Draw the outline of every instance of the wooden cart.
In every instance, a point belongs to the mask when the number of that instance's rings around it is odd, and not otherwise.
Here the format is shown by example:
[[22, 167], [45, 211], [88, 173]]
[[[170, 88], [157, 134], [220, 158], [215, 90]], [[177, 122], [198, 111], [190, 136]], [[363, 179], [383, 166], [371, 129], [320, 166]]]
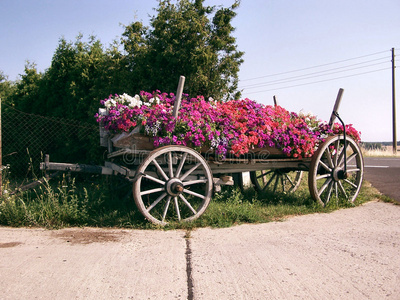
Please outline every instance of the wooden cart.
[[[109, 137], [102, 135], [101, 143], [110, 149], [104, 166], [92, 166], [77, 164], [50, 163], [48, 156], [41, 166], [41, 170], [56, 171], [89, 172], [110, 175], [121, 175], [131, 182], [134, 200], [141, 213], [151, 222], [164, 225], [171, 221], [191, 221], [201, 216], [209, 204], [214, 192], [219, 190], [222, 185], [234, 185], [232, 174], [249, 172], [254, 188], [259, 191], [268, 190], [274, 192], [294, 192], [299, 185], [304, 171], [308, 172], [308, 183], [311, 196], [323, 206], [333, 199], [344, 199], [353, 202], [359, 193], [363, 178], [363, 157], [358, 144], [346, 134], [331, 136], [325, 140], [311, 158], [296, 159], [288, 157], [276, 149], [272, 148], [257, 149], [239, 158], [229, 157], [220, 161], [211, 150], [200, 153], [189, 147], [177, 145], [170, 145], [154, 149], [151, 138], [134, 133], [129, 136], [113, 143]], [[337, 116], [341, 120], [337, 113], [343, 90], [340, 88], [330, 120], [331, 126]], [[183, 83], [179, 84], [176, 108], [178, 107]], [[116, 143], [121, 148], [115, 148]]]

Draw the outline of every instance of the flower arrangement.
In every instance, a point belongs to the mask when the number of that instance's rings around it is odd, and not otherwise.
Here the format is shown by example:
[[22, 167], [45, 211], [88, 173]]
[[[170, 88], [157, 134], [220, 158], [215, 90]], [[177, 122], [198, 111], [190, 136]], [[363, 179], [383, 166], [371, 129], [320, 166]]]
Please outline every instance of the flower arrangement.
[[[192, 98], [185, 94], [182, 97], [181, 106], [176, 120], [172, 114], [175, 97], [173, 93], [168, 94], [157, 91], [150, 93], [143, 91], [133, 97], [126, 94], [120, 95], [115, 95], [101, 101], [101, 105], [107, 108], [108, 114], [104, 116], [96, 114], [97, 121], [101, 123], [105, 129], [112, 133], [130, 132], [139, 126], [141, 133], [154, 139], [154, 147], [173, 144], [189, 146], [199, 151], [206, 148], [214, 151], [216, 155], [223, 158], [230, 154], [237, 156], [245, 154], [255, 148], [273, 147], [279, 149], [288, 156], [296, 158], [311, 157], [318, 146], [327, 136], [343, 132], [343, 126], [336, 122], [331, 130], [327, 123], [318, 120], [312, 114], [296, 114], [278, 106], [263, 105], [249, 99], [221, 102], [211, 99], [205, 100], [203, 96]], [[350, 125], [346, 125], [346, 132], [356, 140], [360, 141], [360, 133]]]

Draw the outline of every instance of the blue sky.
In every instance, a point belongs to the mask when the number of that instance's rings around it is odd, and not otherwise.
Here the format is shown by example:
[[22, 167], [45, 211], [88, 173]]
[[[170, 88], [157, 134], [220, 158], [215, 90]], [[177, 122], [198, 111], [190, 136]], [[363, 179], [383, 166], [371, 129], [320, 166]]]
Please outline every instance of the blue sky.
[[[400, 56], [400, 1], [394, 0], [242, 0], [233, 24], [237, 28], [234, 34], [237, 39], [238, 49], [245, 52], [244, 60], [239, 77], [244, 96], [265, 104], [271, 104], [274, 94], [282, 106], [291, 111], [311, 112], [324, 120], [328, 120], [339, 88], [345, 89], [339, 113], [346, 123], [351, 123], [362, 132], [363, 141], [392, 141], [391, 48]], [[11, 80], [16, 80], [23, 71], [26, 60], [36, 63], [40, 72], [50, 67], [51, 59], [61, 37], [74, 41], [80, 32], [86, 38], [90, 35], [96, 35], [105, 46], [122, 35], [123, 29], [122, 24], [127, 25], [137, 19], [147, 24], [150, 16], [155, 13], [153, 9], [158, 4], [156, 0], [0, 0], [1, 27], [0, 69]], [[205, 4], [229, 6], [234, 0], [205, 0]], [[397, 89], [400, 96], [399, 83]], [[400, 61], [397, 57], [396, 64]]]

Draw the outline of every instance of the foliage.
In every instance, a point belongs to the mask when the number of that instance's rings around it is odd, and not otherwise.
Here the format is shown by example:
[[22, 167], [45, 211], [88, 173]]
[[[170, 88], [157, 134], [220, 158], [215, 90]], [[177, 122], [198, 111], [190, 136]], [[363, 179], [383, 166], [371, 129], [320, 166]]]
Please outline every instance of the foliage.
[[[187, 90], [196, 94], [200, 93], [228, 99], [237, 89], [237, 75], [243, 53], [236, 50], [235, 39], [232, 35], [234, 29], [230, 24], [235, 15], [234, 9], [238, 6], [238, 2], [229, 8], [219, 8], [204, 6], [201, 0], [179, 0], [174, 4], [170, 1], [160, 1], [148, 28], [138, 21], [123, 28], [121, 38], [105, 47], [95, 35], [85, 39], [80, 33], [74, 41], [68, 41], [61, 37], [52, 57], [51, 66], [42, 73], [38, 71], [34, 63], [27, 62], [24, 72], [19, 81], [9, 82], [4, 74], [0, 73], [0, 95], [2, 102], [8, 104], [3, 110], [9, 119], [13, 118], [16, 111], [46, 117], [54, 118], [54, 124], [48, 123], [45, 129], [33, 124], [26, 125], [22, 122], [14, 122], [7, 125], [7, 146], [11, 153], [26, 153], [27, 149], [35, 158], [41, 156], [41, 151], [51, 154], [53, 160], [101, 164], [103, 150], [99, 145], [98, 135], [87, 135], [87, 127], [96, 126], [93, 117], [98, 108], [98, 101], [111, 94], [138, 93], [140, 89], [159, 85], [169, 91], [175, 91], [180, 75], [186, 75]], [[60, 132], [57, 137], [58, 123], [57, 121], [66, 123], [79, 121], [81, 125], [71, 127], [71, 134], [65, 136]], [[44, 142], [34, 143], [29, 140], [30, 137], [41, 138]], [[43, 147], [47, 142], [52, 144], [48, 147]], [[27, 164], [21, 161], [16, 164]]]
[[238, 97], [237, 88], [239, 67], [242, 62], [243, 52], [238, 51], [232, 34], [234, 30], [230, 23], [237, 13], [233, 12], [240, 2], [236, 2], [229, 8], [221, 8], [217, 10], [213, 7], [203, 5], [204, 0], [191, 1], [187, 0], [179, 0], [175, 5], [168, 0], [159, 1], [156, 16], [151, 17], [150, 28], [146, 27], [140, 22], [135, 22], [125, 27], [122, 40], [127, 56], [128, 65], [131, 72], [131, 81], [136, 83], [137, 87], [147, 90], [154, 90], [158, 88], [168, 91], [175, 91], [177, 84], [177, 80], [181, 74], [186, 76], [186, 83], [185, 92], [194, 95], [203, 95], [220, 99], [230, 99]]
[[[14, 92], [15, 94], [15, 85], [11, 80], [10, 82], [5, 74], [1, 71], [0, 72], [0, 98], [3, 104], [7, 99], [9, 102], [10, 94], [11, 96]], [[13, 103], [7, 103], [10, 105]]]

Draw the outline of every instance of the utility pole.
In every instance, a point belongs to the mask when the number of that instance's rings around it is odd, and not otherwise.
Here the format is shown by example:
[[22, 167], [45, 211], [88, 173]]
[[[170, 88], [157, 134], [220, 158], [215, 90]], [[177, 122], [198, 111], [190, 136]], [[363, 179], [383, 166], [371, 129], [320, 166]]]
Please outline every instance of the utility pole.
[[395, 55], [394, 48], [391, 49], [392, 55], [392, 108], [393, 128], [393, 154], [397, 154], [397, 143], [396, 124], [396, 113], [395, 84]]
[[1, 97], [0, 100], [0, 196], [2, 196], [2, 165], [2, 136], [1, 119]]

